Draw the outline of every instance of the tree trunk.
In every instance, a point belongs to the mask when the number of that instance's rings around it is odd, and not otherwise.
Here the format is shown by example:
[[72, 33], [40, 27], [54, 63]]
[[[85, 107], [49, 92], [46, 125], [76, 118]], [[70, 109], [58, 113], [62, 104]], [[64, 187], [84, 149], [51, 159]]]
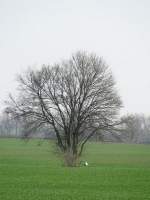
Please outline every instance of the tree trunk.
[[73, 153], [73, 151], [72, 150], [68, 150], [64, 153], [64, 157], [65, 165], [69, 167], [77, 167], [78, 165], [78, 161], [79, 157], [77, 153]]

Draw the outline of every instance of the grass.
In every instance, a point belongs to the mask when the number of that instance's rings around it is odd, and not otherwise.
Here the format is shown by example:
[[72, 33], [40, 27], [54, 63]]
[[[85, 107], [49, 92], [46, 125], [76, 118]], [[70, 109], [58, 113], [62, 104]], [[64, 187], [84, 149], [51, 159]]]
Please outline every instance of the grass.
[[116, 144], [111, 144], [89, 143], [86, 147], [86, 152], [83, 156], [83, 160], [87, 160], [89, 164], [89, 167], [68, 168], [63, 166], [61, 161], [53, 152], [53, 145], [47, 141], [44, 141], [41, 146], [37, 146], [37, 140], [32, 140], [27, 143], [18, 139], [0, 139], [0, 200], [146, 200], [150, 199], [150, 145]]

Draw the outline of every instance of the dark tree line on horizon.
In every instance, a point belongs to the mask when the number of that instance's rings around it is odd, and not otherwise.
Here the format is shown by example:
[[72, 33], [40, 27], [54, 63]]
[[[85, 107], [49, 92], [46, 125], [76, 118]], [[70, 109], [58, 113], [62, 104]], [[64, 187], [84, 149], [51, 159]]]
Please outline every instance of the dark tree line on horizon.
[[[150, 117], [147, 117], [142, 114], [129, 114], [121, 117], [120, 121], [123, 121], [120, 125], [120, 129], [116, 132], [115, 130], [107, 132], [104, 131], [100, 133], [95, 134], [90, 140], [90, 141], [109, 142], [113, 142], [134, 143], [150, 143]], [[24, 123], [17, 119], [14, 119], [6, 113], [2, 113], [0, 117], [0, 137], [9, 138], [24, 138]], [[49, 129], [47, 126], [41, 128], [37, 130], [32, 131], [32, 134], [29, 135], [30, 138], [49, 139], [56, 139], [56, 136], [54, 131]]]

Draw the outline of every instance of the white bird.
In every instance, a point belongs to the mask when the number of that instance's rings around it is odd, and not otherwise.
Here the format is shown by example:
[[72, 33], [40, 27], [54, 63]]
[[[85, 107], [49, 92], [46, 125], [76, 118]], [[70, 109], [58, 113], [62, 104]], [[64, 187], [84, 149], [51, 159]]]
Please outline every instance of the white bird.
[[88, 166], [88, 162], [86, 161], [84, 165], [87, 166]]

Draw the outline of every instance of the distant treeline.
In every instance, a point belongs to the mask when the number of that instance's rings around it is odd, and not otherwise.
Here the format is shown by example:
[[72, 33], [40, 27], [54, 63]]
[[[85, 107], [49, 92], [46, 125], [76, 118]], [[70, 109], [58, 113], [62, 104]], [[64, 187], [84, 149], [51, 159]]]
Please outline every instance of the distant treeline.
[[[90, 139], [96, 141], [113, 142], [136, 143], [150, 143], [150, 117], [146, 117], [145, 115], [141, 114], [131, 114], [123, 116], [120, 119], [120, 125], [118, 130], [112, 130], [108, 132], [100, 130]], [[24, 137], [24, 131], [25, 127], [24, 126], [24, 122], [17, 119], [14, 119], [6, 113], [2, 113], [0, 117], [0, 137], [20, 137], [18, 138]], [[45, 127], [38, 129], [32, 131], [32, 135], [29, 137], [46, 138], [55, 139], [55, 132], [51, 129], [50, 128], [45, 126]]]

